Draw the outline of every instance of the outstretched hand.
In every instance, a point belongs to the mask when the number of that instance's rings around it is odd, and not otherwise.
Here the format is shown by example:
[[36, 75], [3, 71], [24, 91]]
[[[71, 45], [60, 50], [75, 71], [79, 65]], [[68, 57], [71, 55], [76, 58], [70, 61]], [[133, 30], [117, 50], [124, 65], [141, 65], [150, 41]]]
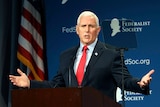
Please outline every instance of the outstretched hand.
[[147, 74], [142, 77], [141, 81], [137, 82], [137, 85], [138, 83], [141, 88], [142, 88], [148, 85], [149, 85], [150, 81], [151, 83], [152, 77], [151, 76], [154, 72], [154, 70], [150, 70]]
[[12, 85], [16, 85], [16, 86], [25, 88], [28, 87], [29, 89], [30, 85], [30, 81], [26, 74], [24, 73], [19, 69], [17, 69], [17, 71], [20, 76], [9, 75], [9, 77], [10, 81], [14, 84]]

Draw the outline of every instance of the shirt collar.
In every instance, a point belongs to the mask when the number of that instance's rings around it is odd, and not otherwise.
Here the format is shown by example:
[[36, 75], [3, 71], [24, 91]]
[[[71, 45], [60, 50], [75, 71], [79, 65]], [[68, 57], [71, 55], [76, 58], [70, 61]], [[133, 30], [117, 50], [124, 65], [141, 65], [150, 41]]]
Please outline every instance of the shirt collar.
[[[87, 46], [89, 51], [91, 51], [92, 52], [98, 40], [98, 38], [96, 38], [94, 42], [91, 44]], [[80, 48], [78, 49], [82, 50], [84, 45], [80, 42]]]

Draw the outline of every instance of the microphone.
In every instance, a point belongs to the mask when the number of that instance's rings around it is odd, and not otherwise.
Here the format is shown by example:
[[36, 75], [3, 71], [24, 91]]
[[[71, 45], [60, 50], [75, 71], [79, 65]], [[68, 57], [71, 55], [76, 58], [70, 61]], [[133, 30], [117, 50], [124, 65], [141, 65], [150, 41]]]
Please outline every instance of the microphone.
[[[73, 64], [74, 66], [74, 60], [77, 58], [74, 56], [70, 59], [71, 63], [70, 62], [69, 67], [66, 69], [69, 69], [65, 71], [62, 75], [63, 75], [68, 72], [68, 82], [70, 88], [71, 86], [71, 79], [72, 73], [71, 75]], [[58, 82], [54, 84], [56, 85], [53, 86], [53, 88], [56, 88], [58, 86]]]
[[58, 86], [58, 83], [57, 83], [52, 87], [55, 88]]

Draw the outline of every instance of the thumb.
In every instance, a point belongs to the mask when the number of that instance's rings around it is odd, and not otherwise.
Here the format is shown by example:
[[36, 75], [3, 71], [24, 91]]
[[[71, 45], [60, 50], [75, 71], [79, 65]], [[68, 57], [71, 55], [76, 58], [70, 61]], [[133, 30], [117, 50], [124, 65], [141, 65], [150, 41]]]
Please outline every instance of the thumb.
[[24, 73], [18, 68], [17, 70], [18, 74], [22, 76]]

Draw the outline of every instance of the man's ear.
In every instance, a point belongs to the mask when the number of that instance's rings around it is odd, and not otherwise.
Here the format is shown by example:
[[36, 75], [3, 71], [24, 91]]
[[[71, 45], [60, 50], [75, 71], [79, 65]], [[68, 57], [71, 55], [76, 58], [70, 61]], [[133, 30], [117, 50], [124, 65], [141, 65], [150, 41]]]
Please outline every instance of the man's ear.
[[78, 25], [76, 25], [76, 34], [78, 35], [79, 34]]
[[99, 25], [97, 35], [98, 35], [101, 30], [101, 27]]

